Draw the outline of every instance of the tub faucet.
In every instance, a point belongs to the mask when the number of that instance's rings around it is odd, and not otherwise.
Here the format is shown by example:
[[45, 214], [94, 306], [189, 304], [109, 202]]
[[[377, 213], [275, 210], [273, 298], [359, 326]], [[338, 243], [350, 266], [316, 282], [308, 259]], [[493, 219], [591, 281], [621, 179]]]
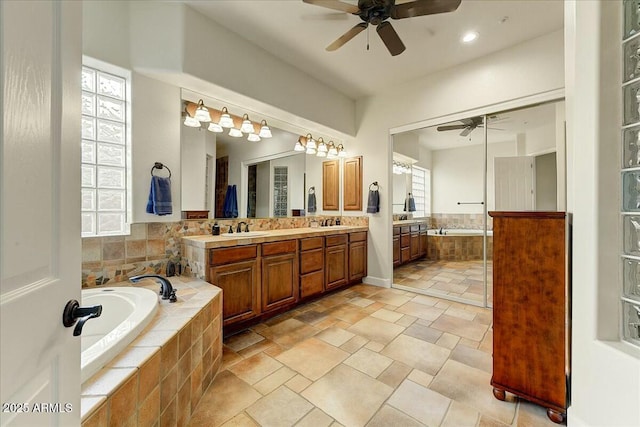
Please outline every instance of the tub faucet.
[[144, 274], [142, 275], [135, 276], [128, 278], [132, 283], [136, 283], [143, 279], [147, 278], [154, 279], [160, 283], [161, 288], [159, 293], [162, 297], [162, 299], [167, 300], [172, 303], [177, 302], [176, 292], [173, 288], [169, 280], [162, 276], [154, 274]]

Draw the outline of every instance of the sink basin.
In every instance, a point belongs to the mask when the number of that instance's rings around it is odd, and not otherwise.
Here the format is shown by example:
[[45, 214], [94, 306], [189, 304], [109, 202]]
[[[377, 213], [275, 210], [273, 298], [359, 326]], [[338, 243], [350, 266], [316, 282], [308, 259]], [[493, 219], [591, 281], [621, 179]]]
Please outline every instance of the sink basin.
[[263, 231], [248, 231], [250, 232], [230, 233], [225, 233], [220, 235], [220, 237], [230, 238], [237, 239], [262, 236], [268, 234], [267, 232]]

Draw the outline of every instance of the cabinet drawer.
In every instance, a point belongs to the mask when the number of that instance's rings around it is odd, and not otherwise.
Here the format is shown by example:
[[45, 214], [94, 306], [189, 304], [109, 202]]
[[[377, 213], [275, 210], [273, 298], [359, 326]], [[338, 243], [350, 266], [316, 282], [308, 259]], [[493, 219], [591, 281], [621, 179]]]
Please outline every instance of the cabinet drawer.
[[300, 297], [303, 298], [322, 293], [324, 289], [324, 271], [320, 271], [302, 275], [300, 278]]
[[347, 243], [348, 235], [346, 234], [342, 234], [340, 235], [334, 235], [326, 236], [326, 245], [327, 247], [334, 246]]
[[322, 248], [323, 246], [324, 240], [323, 242], [323, 237], [310, 237], [312, 238], [308, 238], [300, 239], [300, 251], [304, 251], [312, 249]]
[[296, 240], [289, 240], [285, 241], [268, 243], [262, 243], [262, 256], [268, 256], [296, 252]]
[[428, 225], [426, 224], [420, 224], [419, 227], [420, 231], [424, 231], [428, 229]]
[[393, 235], [399, 235], [400, 233], [400, 228], [399, 226], [397, 227], [393, 227]]
[[220, 265], [244, 260], [255, 259], [257, 256], [257, 245], [249, 245], [245, 246], [239, 246], [227, 248], [210, 249], [210, 265]]
[[410, 231], [413, 232], [418, 232], [420, 229], [420, 225], [418, 224], [414, 224], [416, 225], [411, 225], [410, 227]]
[[300, 255], [300, 273], [305, 274], [313, 271], [322, 270], [324, 263], [324, 252], [322, 248], [312, 250], [303, 252]]
[[401, 234], [405, 234], [410, 233], [410, 226], [406, 225], [408, 226], [400, 226]]
[[410, 246], [411, 235], [401, 235], [400, 240], [400, 244], [401, 248], [406, 248]]
[[367, 233], [366, 231], [364, 232], [358, 232], [350, 233], [349, 236], [349, 241], [351, 242], [366, 241], [367, 239]]

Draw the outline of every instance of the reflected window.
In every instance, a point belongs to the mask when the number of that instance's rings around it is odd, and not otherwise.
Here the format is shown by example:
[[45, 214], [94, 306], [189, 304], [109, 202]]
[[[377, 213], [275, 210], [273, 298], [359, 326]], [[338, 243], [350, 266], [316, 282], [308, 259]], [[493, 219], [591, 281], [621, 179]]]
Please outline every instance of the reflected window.
[[430, 170], [416, 166], [412, 166], [412, 195], [414, 199], [416, 209], [413, 213], [413, 217], [424, 217], [430, 215], [431, 211], [430, 196]]
[[81, 181], [82, 237], [118, 235], [129, 234], [130, 184], [130, 110], [129, 89], [130, 75], [128, 71], [93, 60], [85, 58], [82, 70], [81, 141]]
[[274, 217], [287, 217], [288, 201], [288, 167], [284, 166], [285, 167], [274, 167]]

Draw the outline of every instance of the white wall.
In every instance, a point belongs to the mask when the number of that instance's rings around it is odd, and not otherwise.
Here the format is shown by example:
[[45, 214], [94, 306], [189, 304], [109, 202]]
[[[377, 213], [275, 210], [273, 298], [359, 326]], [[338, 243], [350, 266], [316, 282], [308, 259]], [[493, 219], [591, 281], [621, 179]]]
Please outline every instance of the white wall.
[[[215, 158], [216, 154], [216, 134], [197, 128], [193, 128], [185, 126], [180, 126], [181, 136], [180, 143], [181, 151], [182, 179], [181, 192], [181, 210], [205, 210], [206, 202], [206, 193], [205, 195], [206, 181], [207, 154]], [[210, 178], [214, 181], [216, 171], [212, 170]], [[213, 181], [209, 186], [216, 185]]]
[[571, 1], [565, 3], [566, 55], [566, 84], [569, 210], [573, 213], [572, 276], [572, 345], [571, 406], [568, 411], [568, 426], [640, 426], [640, 352], [618, 342], [620, 315], [619, 284], [621, 280], [619, 255], [621, 248], [619, 224], [620, 160], [620, 131], [621, 115], [620, 64], [622, 56], [620, 37], [622, 2], [597, 2]]

